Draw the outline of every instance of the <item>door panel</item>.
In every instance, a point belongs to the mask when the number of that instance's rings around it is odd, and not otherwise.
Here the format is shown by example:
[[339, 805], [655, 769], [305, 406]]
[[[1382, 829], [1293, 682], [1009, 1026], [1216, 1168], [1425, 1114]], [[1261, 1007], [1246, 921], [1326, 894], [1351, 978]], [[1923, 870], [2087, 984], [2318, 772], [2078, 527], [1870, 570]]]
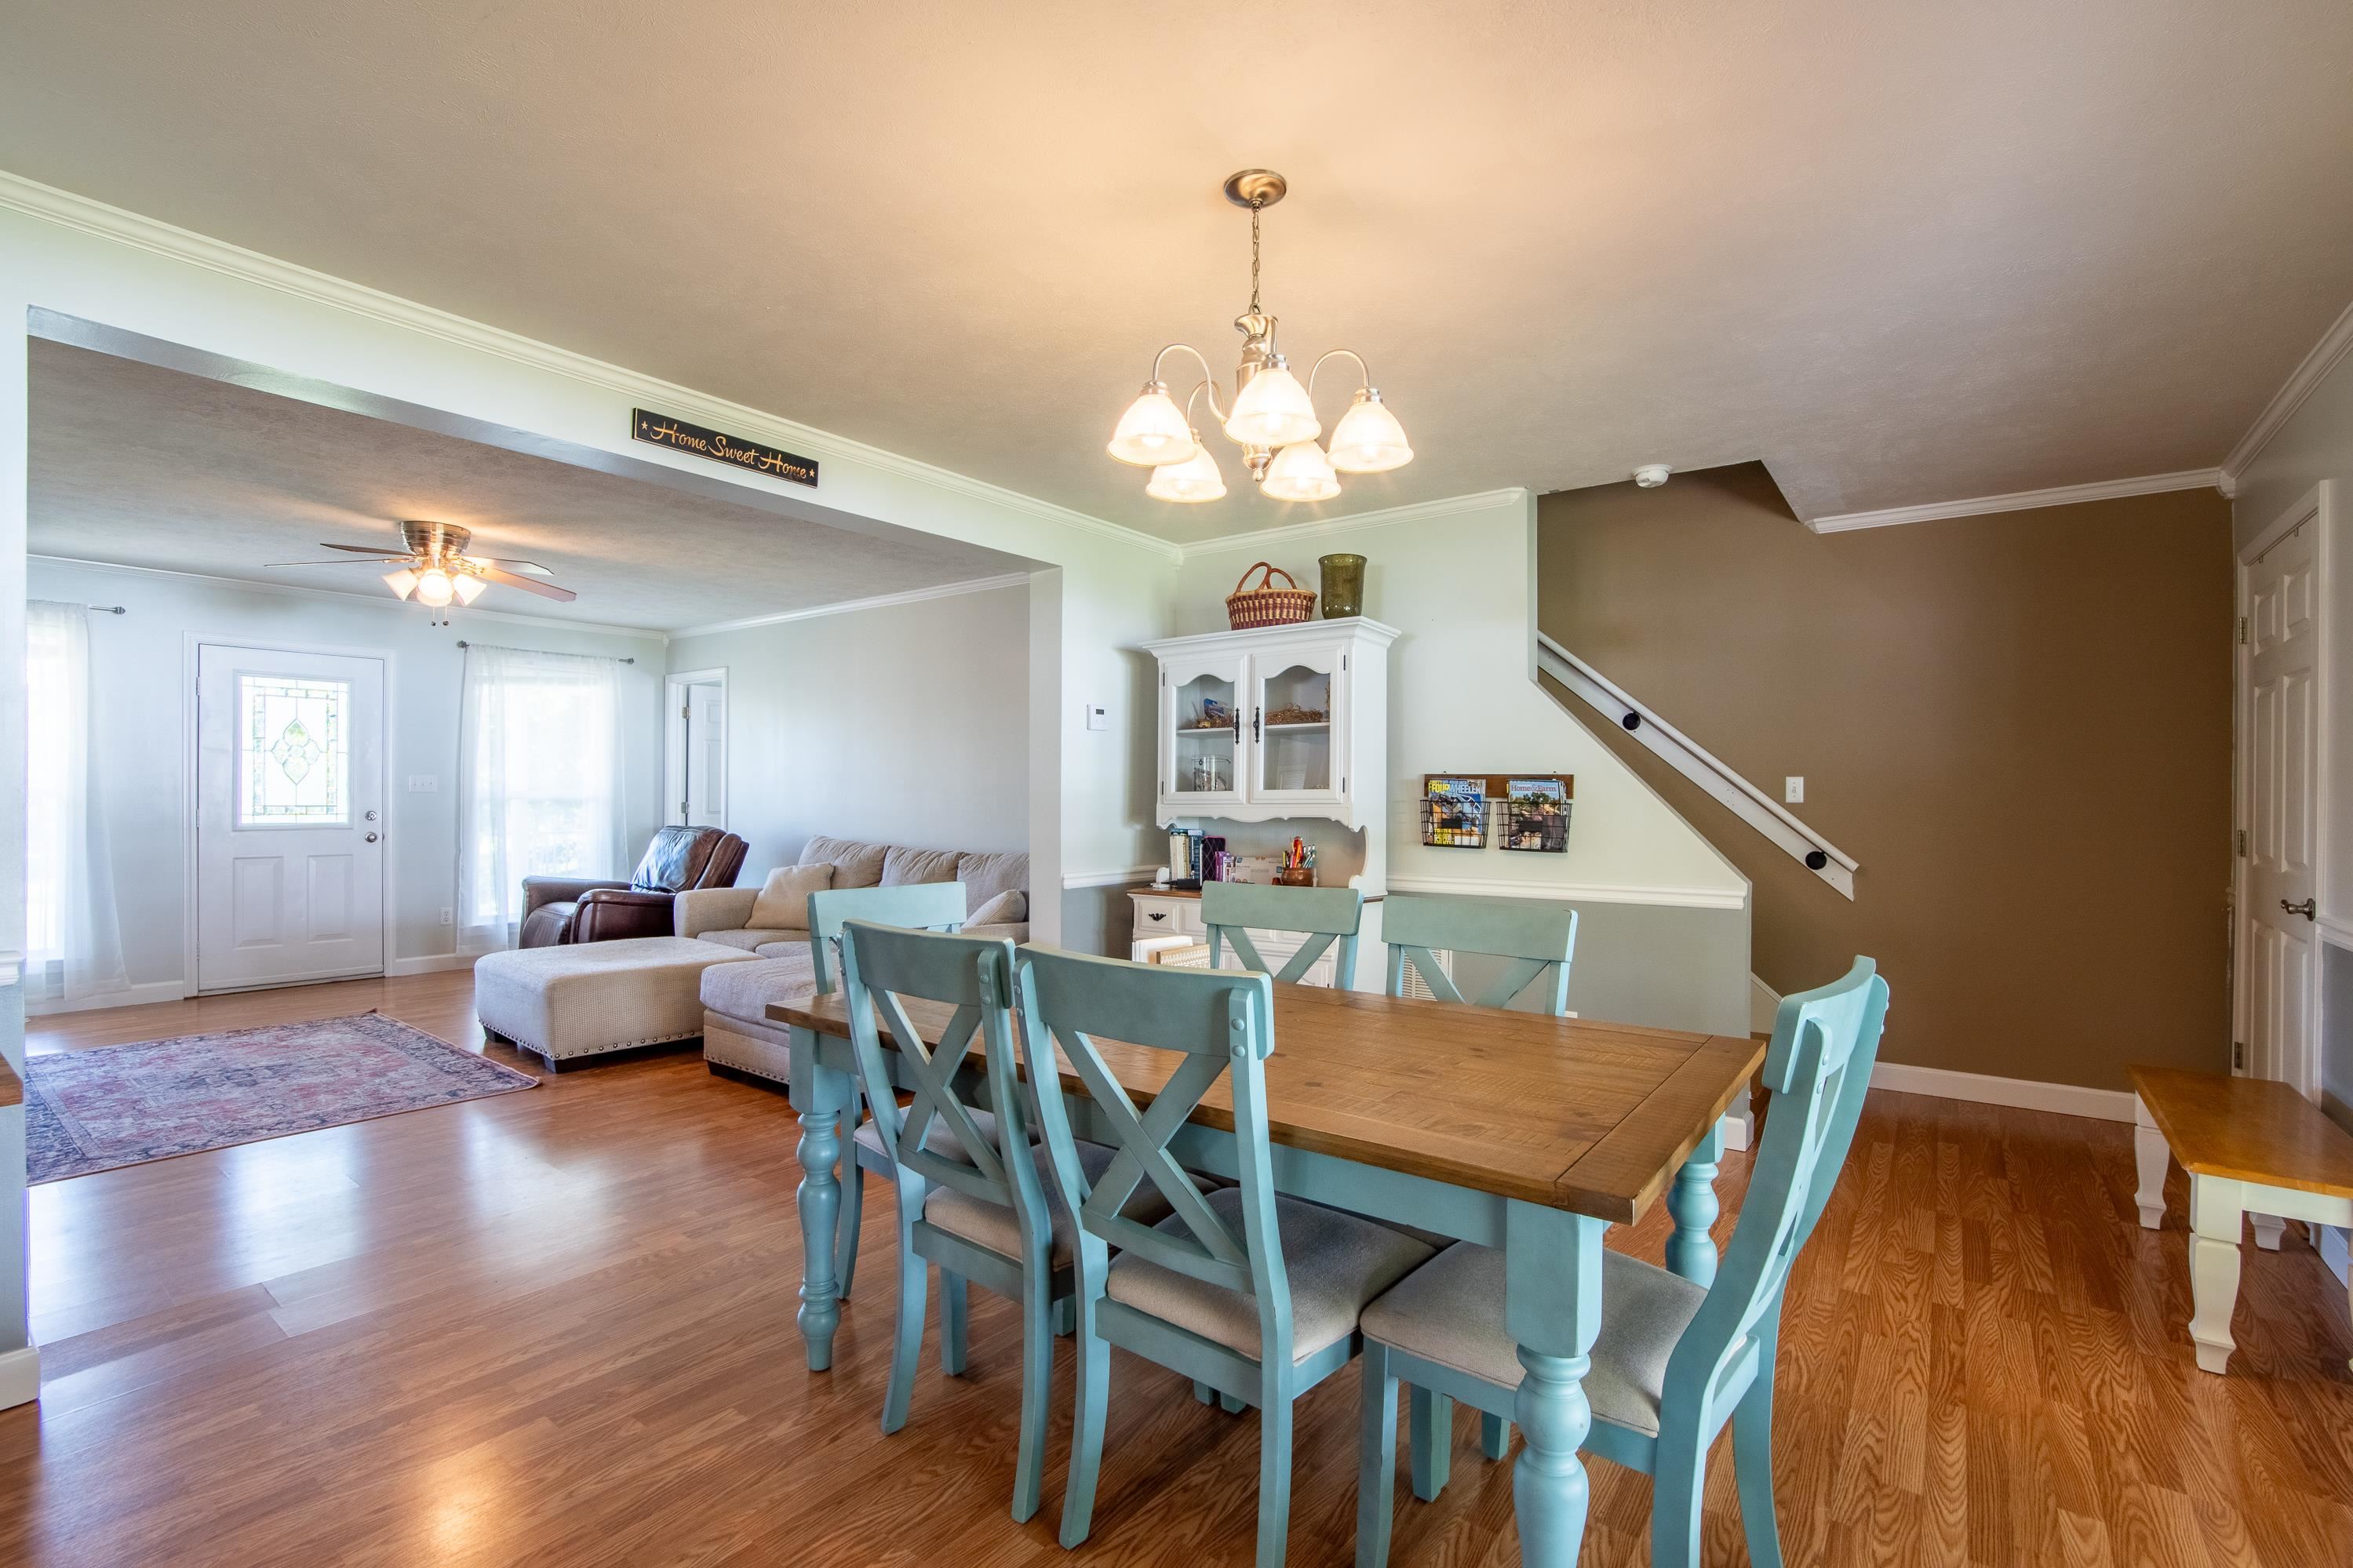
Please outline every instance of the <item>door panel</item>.
[[381, 659], [207, 643], [199, 647], [197, 737], [197, 982], [201, 990], [232, 989], [378, 973], [384, 971], [384, 672]]
[[2309, 520], [2246, 568], [2247, 643], [2242, 662], [2242, 775], [2247, 829], [2241, 1007], [2251, 1072], [2288, 1083], [2309, 1096], [2317, 1093], [2317, 1056], [2312, 1038], [2315, 921], [2303, 912], [2316, 894], [2317, 757], [2315, 746], [2319, 646], [2314, 577], [2316, 528]]

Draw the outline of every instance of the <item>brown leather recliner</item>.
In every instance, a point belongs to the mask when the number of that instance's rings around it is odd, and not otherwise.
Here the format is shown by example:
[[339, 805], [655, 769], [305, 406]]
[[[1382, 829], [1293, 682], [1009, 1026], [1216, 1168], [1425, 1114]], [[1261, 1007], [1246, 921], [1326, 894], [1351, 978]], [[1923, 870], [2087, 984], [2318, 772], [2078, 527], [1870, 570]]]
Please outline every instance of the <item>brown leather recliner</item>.
[[523, 879], [524, 914], [518, 944], [523, 948], [674, 934], [673, 906], [675, 893], [692, 889], [733, 887], [748, 848], [743, 838], [718, 828], [669, 826], [657, 831], [629, 882], [533, 876]]

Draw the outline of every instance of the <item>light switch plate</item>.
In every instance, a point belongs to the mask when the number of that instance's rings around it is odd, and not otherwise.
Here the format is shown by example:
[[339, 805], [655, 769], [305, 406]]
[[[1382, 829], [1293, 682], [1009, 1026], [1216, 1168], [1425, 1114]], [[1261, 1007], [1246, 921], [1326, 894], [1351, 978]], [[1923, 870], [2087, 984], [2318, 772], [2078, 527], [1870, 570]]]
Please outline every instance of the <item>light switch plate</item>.
[[1805, 797], [1805, 778], [1800, 775], [1785, 775], [1785, 804], [1803, 804]]
[[1106, 705], [1090, 703], [1086, 708], [1086, 727], [1092, 731], [1105, 731], [1109, 728], [1108, 709]]
[[406, 786], [409, 793], [438, 793], [438, 775], [407, 775]]

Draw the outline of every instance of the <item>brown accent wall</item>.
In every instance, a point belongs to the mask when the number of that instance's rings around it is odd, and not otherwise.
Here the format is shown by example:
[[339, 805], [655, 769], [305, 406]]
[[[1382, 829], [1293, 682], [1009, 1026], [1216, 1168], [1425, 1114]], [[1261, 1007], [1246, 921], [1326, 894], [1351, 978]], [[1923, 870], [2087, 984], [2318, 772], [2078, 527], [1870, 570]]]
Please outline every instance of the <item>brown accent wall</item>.
[[1560, 695], [1754, 880], [1753, 966], [1781, 993], [1832, 979], [1858, 952], [1877, 959], [1893, 989], [1884, 1058], [1923, 1066], [2120, 1089], [2132, 1061], [2226, 1069], [2232, 556], [2229, 503], [2207, 489], [1816, 536], [1796, 521], [1761, 464], [1677, 475], [1655, 491], [1625, 484], [1546, 495], [1539, 508], [1540, 626], [1778, 800], [1785, 774], [1805, 775], [1807, 802], [1792, 810], [1862, 863], [1852, 904], [1586, 706]]

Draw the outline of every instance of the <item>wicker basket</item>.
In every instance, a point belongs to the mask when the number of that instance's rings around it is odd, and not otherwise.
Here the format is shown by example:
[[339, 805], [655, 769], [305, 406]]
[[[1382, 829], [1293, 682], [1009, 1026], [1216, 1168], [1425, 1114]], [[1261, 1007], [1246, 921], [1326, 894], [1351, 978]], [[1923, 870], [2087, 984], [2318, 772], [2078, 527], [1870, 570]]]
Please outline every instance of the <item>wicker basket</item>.
[[[1300, 588], [1291, 574], [1262, 561], [1249, 568], [1225, 600], [1231, 629], [1241, 630], [1303, 623], [1314, 617], [1316, 594]], [[1279, 589], [1271, 585], [1275, 575], [1282, 575], [1291, 587]], [[1248, 587], [1252, 573], [1264, 573], [1257, 587]]]

